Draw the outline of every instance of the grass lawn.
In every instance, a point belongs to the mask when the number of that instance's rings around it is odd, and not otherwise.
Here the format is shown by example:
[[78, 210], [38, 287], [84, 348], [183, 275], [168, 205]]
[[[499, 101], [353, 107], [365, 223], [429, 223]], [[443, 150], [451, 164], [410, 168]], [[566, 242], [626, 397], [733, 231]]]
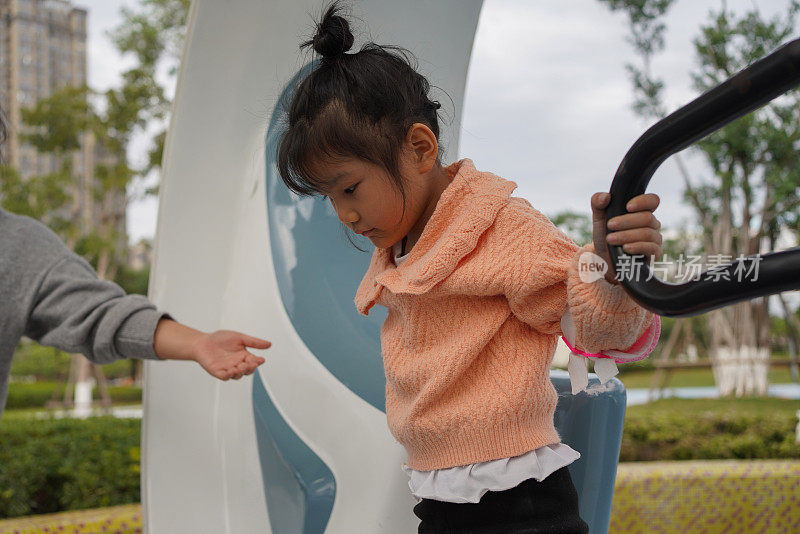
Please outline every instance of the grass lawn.
[[[34, 418], [39, 414], [45, 414], [45, 419], [48, 415], [52, 417], [58, 412], [65, 410], [62, 408], [54, 408], [35, 407], [29, 408], [7, 409], [3, 411], [0, 421], [0, 430], [3, 423], [10, 423], [17, 420]], [[119, 408], [129, 406], [139, 406], [143, 403], [134, 401], [128, 401], [124, 402], [112, 402], [112, 408]]]
[[709, 414], [723, 415], [730, 414], [742, 415], [781, 414], [791, 417], [796, 417], [796, 413], [800, 408], [800, 400], [775, 398], [771, 397], [747, 397], [743, 398], [689, 399], [662, 399], [646, 404], [630, 406], [626, 410], [629, 415], [651, 416], [666, 413], [678, 413], [691, 416], [699, 416]]
[[[711, 369], [695, 368], [673, 370], [666, 385], [670, 387], [691, 387], [714, 386], [715, 384]], [[623, 383], [627, 389], [640, 388], [647, 388], [651, 386], [655, 370], [651, 369], [636, 369], [624, 370], [625, 365], [620, 365], [620, 373], [618, 377]], [[772, 384], [792, 382], [789, 367], [774, 367], [768, 373], [768, 382]]]

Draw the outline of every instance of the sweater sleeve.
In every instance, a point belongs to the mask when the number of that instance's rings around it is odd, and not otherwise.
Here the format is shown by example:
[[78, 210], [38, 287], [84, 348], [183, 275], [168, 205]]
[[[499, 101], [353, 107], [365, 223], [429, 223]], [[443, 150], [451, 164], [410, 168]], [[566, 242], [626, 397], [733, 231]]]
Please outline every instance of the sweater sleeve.
[[26, 328], [25, 335], [45, 345], [56, 347], [64, 351], [83, 354], [93, 363], [104, 364], [123, 358], [159, 359], [155, 353], [153, 343], [156, 326], [162, 317], [171, 318], [166, 312], [160, 311], [145, 297], [140, 295], [128, 295], [115, 283], [99, 279], [93, 269], [84, 259], [70, 251], [45, 271], [36, 290]]
[[601, 356], [602, 351], [609, 350], [627, 352], [641, 345], [655, 319], [655, 314], [638, 305], [627, 293], [621, 285], [612, 285], [601, 276], [593, 281], [584, 281], [579, 274], [579, 262], [581, 255], [594, 252], [593, 243], [579, 247], [545, 216], [533, 208], [525, 200], [525, 205], [512, 211], [510, 225], [515, 228], [513, 245], [508, 247], [513, 253], [506, 255], [506, 293], [512, 313], [533, 328], [544, 333], [564, 336], [563, 325], [567, 316], [574, 326], [573, 347], [588, 356]]

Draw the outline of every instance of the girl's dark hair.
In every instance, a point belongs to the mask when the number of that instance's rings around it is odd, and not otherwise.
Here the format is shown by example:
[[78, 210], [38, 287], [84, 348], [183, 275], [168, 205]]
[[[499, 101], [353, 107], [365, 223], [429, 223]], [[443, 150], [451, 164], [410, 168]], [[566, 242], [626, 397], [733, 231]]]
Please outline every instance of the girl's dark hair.
[[399, 169], [400, 150], [409, 127], [418, 122], [427, 125], [438, 139], [439, 131], [437, 112], [441, 105], [427, 97], [430, 86], [428, 80], [416, 71], [416, 60], [408, 50], [397, 46], [367, 43], [356, 53], [345, 53], [352, 47], [354, 39], [346, 19], [340, 16], [341, 6], [336, 0], [326, 9], [313, 38], [301, 44], [300, 49], [309, 46], [322, 57], [319, 65], [300, 82], [286, 111], [284, 129], [277, 151], [278, 168], [282, 179], [289, 189], [301, 196], [310, 196], [319, 192], [322, 180], [314, 175], [312, 168], [314, 162], [324, 158], [355, 157], [375, 164], [385, 169], [405, 202], [406, 197]]

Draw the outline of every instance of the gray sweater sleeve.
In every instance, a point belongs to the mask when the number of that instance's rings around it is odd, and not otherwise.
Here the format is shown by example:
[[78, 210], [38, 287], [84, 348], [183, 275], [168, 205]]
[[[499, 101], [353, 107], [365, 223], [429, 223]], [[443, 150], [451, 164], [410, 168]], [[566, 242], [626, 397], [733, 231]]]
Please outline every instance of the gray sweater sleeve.
[[140, 295], [126, 295], [118, 285], [112, 282], [100, 280], [90, 265], [81, 257], [70, 251], [44, 272], [36, 291], [26, 326], [25, 335], [43, 344], [56, 347], [65, 351], [82, 353], [94, 363], [103, 364], [123, 358], [158, 359], [153, 348], [154, 333], [159, 319], [168, 315], [160, 311], [146, 298]]
[[100, 280], [87, 262], [68, 248], [56, 234], [42, 223], [31, 218], [11, 213], [0, 208], [0, 414], [4, 407], [12, 358], [21, 336], [25, 335], [42, 343], [71, 352], [81, 352], [95, 363], [107, 363], [123, 358], [143, 358], [156, 359], [153, 344], [156, 325], [161, 317], [169, 317], [141, 295], [128, 295], [115, 283]]

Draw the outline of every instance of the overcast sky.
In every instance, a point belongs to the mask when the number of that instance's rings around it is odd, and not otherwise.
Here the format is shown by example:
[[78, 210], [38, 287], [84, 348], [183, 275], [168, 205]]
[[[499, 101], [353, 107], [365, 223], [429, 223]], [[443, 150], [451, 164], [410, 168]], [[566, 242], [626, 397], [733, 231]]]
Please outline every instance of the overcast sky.
[[[467, 83], [459, 157], [470, 157], [478, 167], [519, 183], [515, 195], [524, 197], [549, 216], [568, 209], [590, 213], [590, 195], [597, 191], [607, 191], [621, 158], [649, 124], [631, 111], [632, 89], [624, 65], [635, 58], [625, 38], [629, 29], [623, 13], [611, 13], [596, 0], [485, 0], [478, 26]], [[688, 73], [697, 65], [692, 42], [700, 25], [707, 21], [709, 10], [719, 10], [722, 0], [677, 0], [667, 19], [666, 50], [654, 59], [652, 72], [666, 81], [666, 106], [671, 112], [697, 96]], [[123, 5], [136, 6], [138, 0], [78, 0], [73, 3], [89, 10], [89, 84], [100, 90], [119, 84], [119, 73], [132, 63], [118, 56], [105, 33], [120, 23], [119, 10]], [[661, 196], [661, 206], [655, 211], [665, 230], [677, 226], [681, 220], [693, 221], [691, 210], [681, 203], [682, 181], [670, 160], [666, 162], [652, 180], [648, 190]], [[131, 242], [154, 236], [157, 200], [133, 201], [129, 209], [128, 226]], [[769, 17], [784, 11], [787, 0], [727, 0], [728, 7], [740, 13], [756, 6]], [[142, 162], [147, 143], [143, 135], [132, 143], [133, 161]], [[700, 158], [689, 159], [696, 183], [709, 175]], [[447, 163], [455, 160], [450, 153]]]

